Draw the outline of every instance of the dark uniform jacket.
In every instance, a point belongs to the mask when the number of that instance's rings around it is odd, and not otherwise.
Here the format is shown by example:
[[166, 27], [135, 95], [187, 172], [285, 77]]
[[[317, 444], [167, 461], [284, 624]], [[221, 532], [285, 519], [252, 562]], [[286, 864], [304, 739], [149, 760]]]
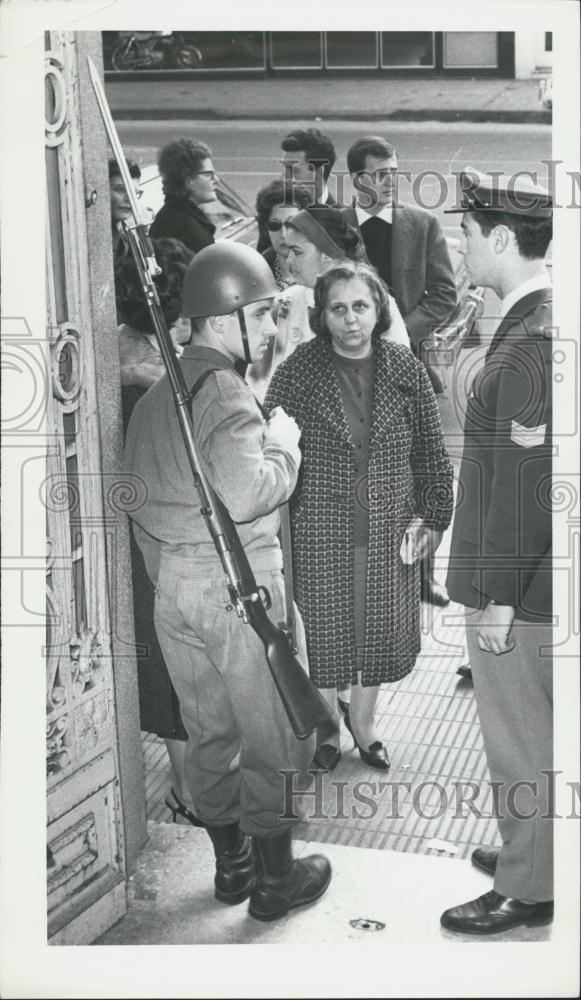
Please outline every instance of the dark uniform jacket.
[[[372, 685], [401, 678], [411, 671], [420, 648], [419, 565], [404, 565], [399, 555], [404, 531], [415, 515], [423, 516], [429, 525], [445, 528], [450, 522], [453, 506], [451, 465], [446, 452], [436, 400], [424, 368], [406, 347], [382, 342], [376, 343], [367, 486], [358, 496], [369, 509], [369, 531], [363, 685]], [[318, 338], [297, 348], [275, 371], [265, 401], [267, 409], [279, 404], [297, 421], [302, 433], [300, 444], [303, 455], [300, 478], [291, 508], [296, 597], [306, 627], [311, 678], [322, 688], [356, 680], [355, 621], [353, 574], [354, 552], [354, 494], [356, 475], [355, 447], [342, 402], [341, 390], [328, 341]]]
[[149, 235], [154, 239], [163, 237], [172, 238], [180, 240], [193, 251], [197, 252], [207, 246], [214, 243], [215, 226], [210, 222], [204, 212], [188, 198], [171, 195], [166, 195], [164, 204], [157, 214], [150, 228]]
[[447, 586], [451, 598], [462, 605], [483, 609], [490, 600], [516, 607], [516, 619], [542, 621], [550, 618], [552, 605], [551, 550], [551, 470], [552, 424], [551, 360], [552, 289], [532, 291], [513, 306], [502, 321], [489, 348], [484, 365], [475, 378], [467, 403], [464, 447], [450, 556]]

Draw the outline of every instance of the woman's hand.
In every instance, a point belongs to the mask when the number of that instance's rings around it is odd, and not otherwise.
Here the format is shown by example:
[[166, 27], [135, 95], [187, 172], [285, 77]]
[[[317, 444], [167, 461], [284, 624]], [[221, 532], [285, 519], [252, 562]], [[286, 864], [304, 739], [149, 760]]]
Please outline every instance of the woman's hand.
[[444, 532], [422, 525], [418, 530], [416, 534], [413, 548], [414, 560], [422, 560], [434, 554], [441, 543]]

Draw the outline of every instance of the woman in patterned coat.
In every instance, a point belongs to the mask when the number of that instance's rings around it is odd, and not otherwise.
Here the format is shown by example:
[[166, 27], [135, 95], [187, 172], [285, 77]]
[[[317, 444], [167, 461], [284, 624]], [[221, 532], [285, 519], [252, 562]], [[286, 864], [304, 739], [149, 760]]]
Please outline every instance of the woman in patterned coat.
[[[343, 706], [346, 721], [364, 762], [381, 770], [389, 767], [388, 753], [376, 731], [374, 717], [379, 684], [399, 680], [412, 670], [420, 648], [420, 585], [418, 561], [436, 549], [453, 513], [452, 468], [446, 451], [436, 400], [425, 369], [407, 348], [379, 339], [390, 323], [387, 289], [374, 270], [364, 263], [336, 262], [317, 280], [311, 324], [316, 338], [300, 346], [275, 371], [265, 400], [267, 409], [281, 404], [301, 428], [302, 467], [292, 509], [296, 596], [306, 627], [311, 675], [336, 715], [336, 732], [327, 735], [315, 758], [321, 767], [333, 768], [340, 757], [337, 690], [353, 685], [350, 707]], [[401, 559], [407, 529], [416, 521], [409, 543], [411, 564]]]

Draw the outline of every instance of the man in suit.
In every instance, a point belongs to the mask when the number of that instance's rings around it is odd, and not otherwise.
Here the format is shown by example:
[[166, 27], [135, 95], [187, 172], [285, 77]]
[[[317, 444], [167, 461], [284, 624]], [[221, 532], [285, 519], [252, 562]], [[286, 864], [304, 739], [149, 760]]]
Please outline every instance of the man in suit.
[[[358, 195], [353, 205], [342, 212], [346, 222], [359, 228], [369, 261], [387, 284], [397, 303], [407, 328], [414, 353], [424, 362], [436, 393], [442, 393], [442, 382], [437, 369], [427, 363], [426, 351], [432, 344], [432, 332], [449, 318], [457, 302], [456, 284], [444, 234], [436, 216], [424, 208], [398, 203], [395, 198], [398, 167], [397, 153], [392, 144], [377, 136], [365, 136], [355, 142], [347, 152], [347, 166]], [[432, 560], [427, 560], [422, 566], [421, 582], [423, 599], [438, 606], [445, 606], [450, 602], [445, 589], [434, 577]]]
[[217, 175], [213, 167], [211, 150], [206, 144], [200, 141], [183, 138], [170, 143], [161, 149], [158, 159], [158, 166], [162, 179], [165, 198], [164, 204], [157, 214], [150, 228], [151, 238], [169, 237], [180, 240], [195, 253], [214, 242], [215, 227], [204, 213], [202, 206], [217, 200]]
[[281, 147], [284, 155], [282, 160], [285, 180], [288, 184], [294, 183], [311, 187], [313, 192], [313, 205], [325, 205], [329, 207], [341, 207], [330, 192], [328, 186], [329, 178], [336, 159], [335, 148], [330, 138], [314, 128], [298, 129], [290, 133], [282, 140]]
[[477, 373], [467, 401], [464, 448], [447, 583], [451, 599], [465, 606], [467, 641], [479, 716], [491, 777], [497, 792], [495, 804], [502, 845], [499, 851], [484, 848], [473, 851], [472, 863], [494, 876], [494, 889], [477, 899], [445, 911], [440, 920], [448, 930], [487, 935], [523, 924], [549, 922], [553, 911], [553, 838], [549, 773], [552, 769], [552, 715], [551, 431], [552, 290], [544, 259], [552, 236], [552, 202], [545, 189], [508, 178], [487, 178], [473, 172], [462, 175], [463, 253], [472, 282], [493, 289], [501, 299], [500, 320], [481, 371]]

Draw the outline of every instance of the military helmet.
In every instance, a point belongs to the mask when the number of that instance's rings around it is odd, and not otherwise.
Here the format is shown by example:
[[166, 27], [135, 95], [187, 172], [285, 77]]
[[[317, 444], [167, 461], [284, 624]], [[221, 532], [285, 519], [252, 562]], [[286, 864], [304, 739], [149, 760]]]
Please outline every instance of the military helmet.
[[224, 241], [206, 247], [197, 253], [187, 269], [184, 281], [182, 311], [183, 317], [198, 318], [230, 314], [253, 302], [274, 297], [278, 290], [272, 273], [264, 257], [255, 250], [238, 242]]

